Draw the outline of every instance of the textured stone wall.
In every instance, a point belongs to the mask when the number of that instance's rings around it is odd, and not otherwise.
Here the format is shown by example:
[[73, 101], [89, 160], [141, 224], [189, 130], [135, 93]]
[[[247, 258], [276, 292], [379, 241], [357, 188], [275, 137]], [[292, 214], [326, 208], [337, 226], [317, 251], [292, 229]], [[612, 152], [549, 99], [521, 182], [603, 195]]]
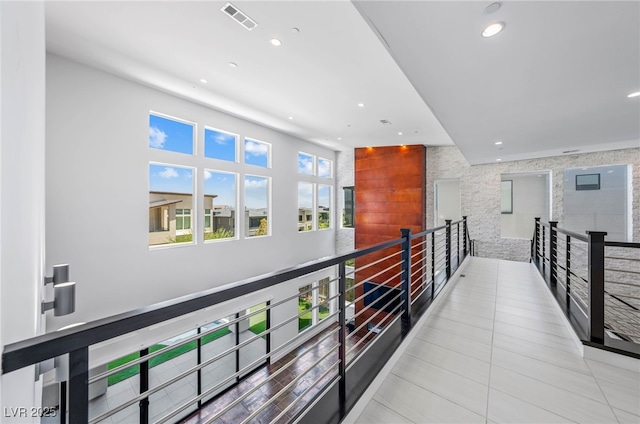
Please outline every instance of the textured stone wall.
[[517, 239], [501, 238], [500, 188], [501, 174], [506, 173], [550, 171], [552, 178], [552, 220], [559, 221], [558, 227], [562, 227], [563, 217], [563, 173], [566, 168], [624, 164], [632, 164], [632, 202], [633, 241], [640, 242], [640, 148], [553, 157], [471, 166], [456, 147], [427, 147], [427, 223], [433, 222], [434, 206], [434, 181], [443, 178], [460, 178], [462, 214], [468, 216], [469, 229], [471, 238], [476, 240], [476, 254], [479, 256], [521, 261], [527, 261], [530, 253], [530, 242], [525, 239]]
[[354, 150], [339, 151], [336, 155], [336, 178], [337, 186], [335, 191], [336, 195], [335, 203], [336, 207], [336, 218], [335, 222], [339, 224], [336, 227], [336, 253], [341, 254], [353, 251], [355, 244], [354, 240], [355, 236], [355, 232], [353, 228], [341, 228], [342, 221], [343, 197], [342, 187], [354, 186]]

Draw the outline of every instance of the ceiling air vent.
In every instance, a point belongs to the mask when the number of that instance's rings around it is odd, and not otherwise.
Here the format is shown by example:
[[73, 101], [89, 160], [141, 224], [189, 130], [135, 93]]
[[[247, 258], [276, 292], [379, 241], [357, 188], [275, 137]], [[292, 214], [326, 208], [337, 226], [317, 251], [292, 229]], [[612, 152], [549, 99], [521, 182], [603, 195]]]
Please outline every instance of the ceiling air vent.
[[384, 125], [391, 125], [391, 122], [385, 119], [383, 119], [379, 121]]
[[235, 6], [228, 2], [221, 10], [229, 16], [248, 30], [254, 29], [258, 24], [241, 11]]

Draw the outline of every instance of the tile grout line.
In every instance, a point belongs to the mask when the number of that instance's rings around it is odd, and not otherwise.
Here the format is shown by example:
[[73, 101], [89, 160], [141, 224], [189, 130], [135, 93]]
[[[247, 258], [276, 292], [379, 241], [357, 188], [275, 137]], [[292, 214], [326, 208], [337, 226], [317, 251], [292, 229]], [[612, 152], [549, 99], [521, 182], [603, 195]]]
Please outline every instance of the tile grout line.
[[497, 270], [495, 280], [495, 289], [494, 308], [494, 312], [491, 333], [491, 340], [489, 360], [489, 373], [487, 385], [487, 396], [485, 416], [485, 423], [489, 423], [489, 407], [491, 387], [491, 379], [493, 367], [493, 349], [495, 330], [495, 322], [497, 307], [498, 284], [500, 276], [500, 261], [496, 264], [497, 266]]
[[583, 361], [586, 365], [591, 375], [602, 394], [607, 403], [607, 404], [611, 410], [612, 413], [618, 423], [622, 423], [622, 422], [616, 413], [608, 398], [606, 394], [602, 388], [599, 381], [588, 362], [583, 358], [582, 359]]

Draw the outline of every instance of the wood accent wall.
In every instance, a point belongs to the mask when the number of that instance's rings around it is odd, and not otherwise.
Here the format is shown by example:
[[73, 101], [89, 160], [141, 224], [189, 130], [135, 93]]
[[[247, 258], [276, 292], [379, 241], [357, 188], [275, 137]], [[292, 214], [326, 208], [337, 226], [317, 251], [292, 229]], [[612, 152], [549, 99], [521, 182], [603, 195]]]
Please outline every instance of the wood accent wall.
[[[414, 234], [426, 230], [426, 147], [421, 145], [363, 148], [355, 149], [355, 249], [367, 247], [383, 242], [399, 238], [401, 228], [411, 228]], [[385, 271], [392, 265], [400, 262], [400, 254], [390, 258], [356, 273], [356, 284], [364, 280], [396, 287], [401, 281], [399, 276], [400, 266], [396, 265]], [[400, 251], [398, 246], [356, 260], [356, 268]], [[355, 323], [357, 327], [377, 311], [367, 310], [357, 317]], [[383, 310], [374, 319], [375, 323], [383, 324], [390, 318]], [[356, 313], [364, 308], [364, 298], [356, 303]], [[356, 297], [364, 295], [364, 286], [356, 288]], [[413, 280], [412, 287], [420, 286], [422, 281]], [[367, 331], [366, 326], [357, 333], [364, 335]], [[420, 258], [416, 258], [415, 263], [422, 262]]]

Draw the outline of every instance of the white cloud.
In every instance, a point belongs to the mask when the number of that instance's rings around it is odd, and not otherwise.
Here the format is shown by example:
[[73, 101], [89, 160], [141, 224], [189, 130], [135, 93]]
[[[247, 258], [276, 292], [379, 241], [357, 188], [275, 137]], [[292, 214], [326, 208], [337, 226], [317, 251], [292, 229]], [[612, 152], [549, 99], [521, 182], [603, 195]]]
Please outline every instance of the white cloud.
[[168, 179], [175, 178], [179, 176], [178, 172], [173, 168], [169, 167], [165, 167], [165, 170], [159, 173], [159, 176], [163, 178]]
[[319, 159], [318, 162], [318, 176], [323, 177], [331, 177], [331, 161], [323, 159]]
[[155, 148], [164, 148], [164, 144], [167, 138], [167, 134], [161, 130], [156, 127], [149, 127], [149, 146]]
[[267, 144], [255, 142], [247, 140], [245, 143], [245, 152], [254, 155], [258, 156], [267, 155], [268, 153], [268, 146]]
[[210, 171], [206, 170], [204, 172], [204, 176], [205, 180], [207, 180], [211, 178], [212, 177], [212, 173]]
[[299, 165], [298, 172], [303, 174], [312, 175], [313, 173], [313, 159], [309, 157], [300, 157], [299, 155]]
[[229, 138], [231, 136], [224, 134], [219, 133], [213, 138], [214, 142], [221, 145], [225, 145], [230, 141]]
[[268, 183], [267, 179], [245, 179], [245, 188], [249, 190], [253, 190], [262, 189], [266, 188]]

